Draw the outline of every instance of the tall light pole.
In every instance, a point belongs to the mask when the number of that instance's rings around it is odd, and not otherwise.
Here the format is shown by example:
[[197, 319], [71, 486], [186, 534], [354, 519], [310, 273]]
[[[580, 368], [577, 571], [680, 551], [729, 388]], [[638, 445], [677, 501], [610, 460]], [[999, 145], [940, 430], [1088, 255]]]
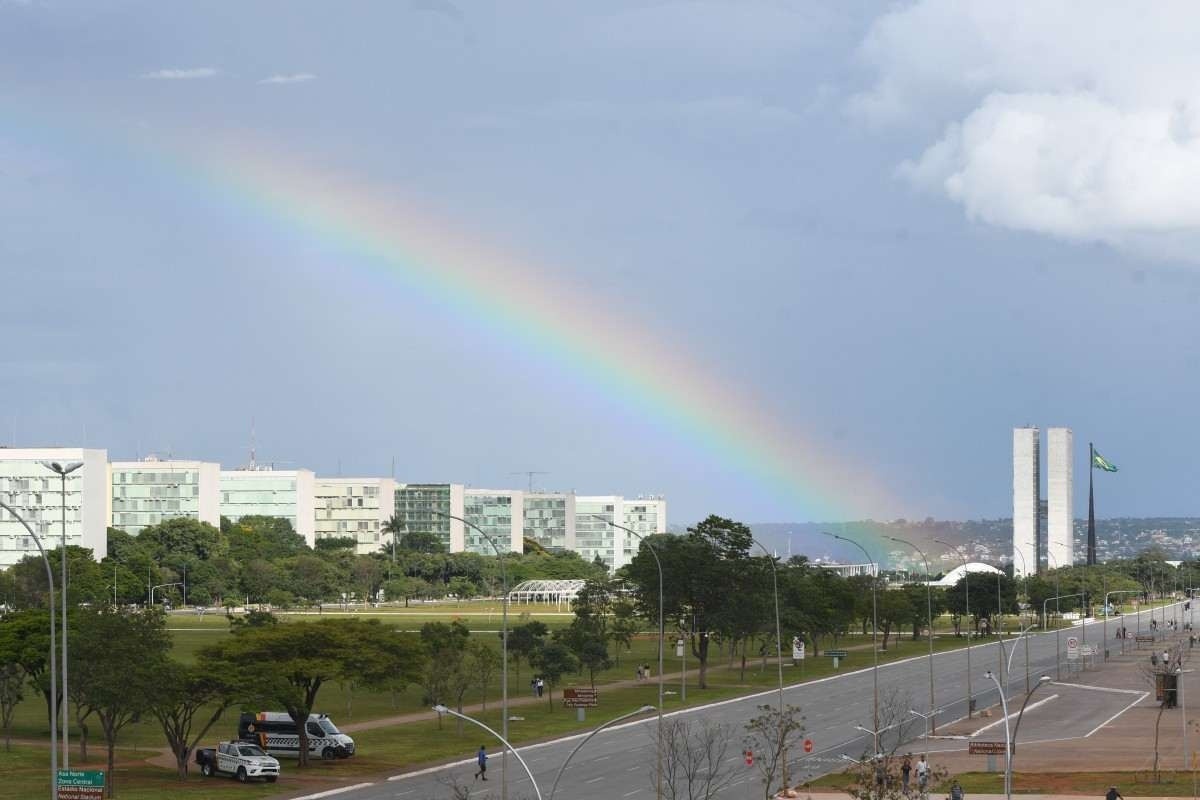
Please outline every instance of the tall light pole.
[[61, 637], [62, 663], [61, 667], [63, 711], [62, 740], [63, 753], [62, 758], [62, 769], [69, 769], [69, 702], [68, 679], [68, 633], [67, 614], [68, 600], [67, 596], [68, 584], [68, 576], [65, 481], [67, 476], [83, 466], [83, 462], [69, 462], [64, 464], [57, 462], [41, 462], [43, 466], [59, 475], [61, 491], [60, 496], [62, 529], [61, 564]]
[[[509, 589], [507, 578], [505, 554], [497, 545], [493, 538], [476, 525], [461, 517], [432, 510], [436, 515], [461, 522], [476, 531], [492, 546], [498, 557], [502, 574], [503, 593], [502, 598], [502, 735], [501, 739], [506, 747], [502, 754], [502, 797], [507, 799], [507, 752], [511, 747], [508, 743], [508, 724], [509, 720], [508, 703], [508, 626], [507, 613]], [[482, 724], [468, 718], [462, 717], [478, 724]], [[462, 716], [451, 711], [456, 716]], [[520, 761], [520, 756], [514, 753]], [[535, 782], [534, 789], [538, 789]]]
[[[871, 578], [873, 622], [872, 626], [873, 646], [873, 732], [874, 743], [873, 758], [878, 757], [880, 752], [879, 745], [879, 716], [878, 693], [878, 647], [877, 643], [878, 629], [877, 604], [877, 588], [878, 576], [872, 573]], [[867, 560], [868, 569], [874, 564], [869, 554], [863, 546], [856, 541], [844, 536], [827, 532], [822, 532], [831, 537], [852, 544], [862, 552]]]
[[1012, 761], [1015, 754], [1015, 746], [1020, 725], [1024, 712], [1029, 701], [1032, 696], [1040, 687], [1049, 683], [1051, 679], [1047, 676], [1043, 675], [1035, 685], [1030, 689], [1028, 689], [1015, 723], [1013, 727], [1012, 737], [1010, 747], [1009, 759], [1007, 763], [1007, 772], [1006, 781], [1009, 793], [1011, 794], [1012, 782]]
[[54, 582], [49, 560], [39, 538], [25, 520], [10, 506], [0, 500], [0, 508], [5, 510], [21, 523], [36, 544], [45, 566], [48, 584], [49, 613], [50, 633], [49, 637], [50, 697], [50, 730], [51, 736], [50, 759], [50, 799], [57, 799], [58, 749], [57, 720], [58, 716], [57, 687], [55, 599]]
[[618, 524], [598, 515], [590, 515], [595, 519], [631, 534], [650, 550], [656, 564], [659, 580], [659, 613], [658, 670], [657, 681], [658, 685], [657, 756], [657, 799], [661, 800], [663, 789], [663, 743], [664, 657], [665, 621], [664, 612], [664, 589], [662, 565], [655, 547], [648, 542], [643, 535], [630, 528]]
[[[1021, 559], [1022, 565], [1022, 571], [1023, 587], [1026, 598], [1026, 606], [1029, 606], [1028, 583], [1028, 578], [1029, 572], [1025, 561], [1019, 549], [1014, 548], [1013, 552]], [[1030, 676], [1029, 671], [1029, 643], [1027, 637], [1025, 643], [1026, 683], [1025, 688], [1027, 692], [1030, 690], [1029, 680]], [[1018, 629], [1022, 628], [1024, 624], [1023, 614], [1018, 616]], [[1009, 685], [1011, 685], [1011, 654], [1009, 660]], [[1020, 611], [1020, 603], [1018, 600], [1018, 611]]]
[[635, 710], [619, 716], [604, 723], [592, 730], [584, 739], [580, 741], [563, 762], [556, 776], [549, 795], [549, 800], [553, 800], [557, 786], [566, 768], [574, 756], [588, 741], [603, 730], [617, 723], [634, 716], [655, 710], [654, 706], [643, 706]]
[[998, 678], [990, 670], [985, 673], [985, 677], [994, 683], [1000, 696], [1005, 729], [1006, 757], [1006, 767], [1004, 785], [1006, 800], [1011, 800], [1011, 772], [1012, 742], [1008, 719], [1008, 706], [1005, 693]]
[[[538, 800], [542, 800], [540, 790], [527, 764], [517, 751], [509, 742], [506, 736], [502, 736], [489, 726], [482, 722], [469, 716], [455, 711], [444, 705], [436, 705], [431, 709], [440, 714], [447, 714], [471, 723], [485, 730], [501, 741], [505, 748], [503, 752], [507, 753], [510, 749], [526, 772], [530, 780]], [[502, 791], [506, 788], [506, 784], [502, 784]]]
[[[775, 556], [762, 545], [758, 540], [751, 538], [752, 542], [762, 550], [771, 567], [773, 584], [774, 608], [777, 648], [778, 692], [779, 734], [779, 749], [778, 758], [781, 764], [781, 790], [786, 791], [788, 787], [787, 767], [785, 743], [784, 699], [782, 645], [776, 561]], [[876, 729], [878, 724], [876, 719]]]
[[[1189, 764], [1188, 759], [1192, 755], [1189, 748], [1188, 725], [1186, 711], [1186, 699], [1184, 689], [1184, 675], [1194, 672], [1191, 670], [1184, 670], [1181, 665], [1177, 670], [1177, 692], [1180, 699], [1183, 733], [1183, 745], [1185, 765]], [[1193, 780], [1193, 800], [1197, 797], [1197, 780], [1194, 756], [1190, 763]]]
[[925, 581], [927, 592], [928, 645], [929, 649], [929, 715], [927, 719], [927, 735], [932, 735], [935, 731], [936, 725], [935, 718], [934, 669], [932, 598], [931, 575], [928, 561], [923, 551], [914, 544], [903, 539], [888, 536], [889, 540], [908, 546], [920, 555], [925, 565]]
[[973, 705], [971, 685], [971, 627], [969, 601], [969, 571], [967, 559], [959, 547], [939, 539], [934, 539], [935, 543], [941, 544], [955, 552], [963, 563], [964, 575], [964, 585], [965, 611], [967, 619], [967, 645], [966, 649], [967, 663], [967, 686], [968, 720], [973, 716]]

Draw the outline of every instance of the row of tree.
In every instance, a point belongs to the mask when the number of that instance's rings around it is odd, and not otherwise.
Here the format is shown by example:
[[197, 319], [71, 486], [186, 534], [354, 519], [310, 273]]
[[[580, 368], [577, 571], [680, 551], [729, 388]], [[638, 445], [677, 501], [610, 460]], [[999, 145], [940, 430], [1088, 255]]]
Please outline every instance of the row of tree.
[[[464, 598], [500, 593], [501, 575], [496, 558], [470, 553], [429, 552], [430, 543], [415, 534], [397, 541], [397, 550], [355, 555], [353, 539], [322, 539], [311, 549], [286, 519], [247, 516], [234, 523], [223, 519], [220, 529], [192, 519], [177, 518], [143, 529], [137, 537], [116, 529], [108, 530], [108, 556], [97, 564], [89, 550], [72, 547], [69, 552], [72, 602], [134, 604], [147, 601], [150, 587], [165, 585], [155, 592], [155, 600], [215, 606], [266, 603], [282, 608], [340, 602], [350, 597], [363, 601], [384, 597], [391, 600], [436, 599], [450, 594]], [[531, 548], [531, 553], [509, 555], [506, 565], [511, 584], [530, 578], [592, 578], [606, 575], [604, 566], [588, 562], [573, 553], [553, 553]], [[10, 606], [29, 607], [45, 603], [46, 579], [40, 557], [31, 556], [0, 574], [0, 599]], [[60, 559], [52, 558], [55, 570]]]

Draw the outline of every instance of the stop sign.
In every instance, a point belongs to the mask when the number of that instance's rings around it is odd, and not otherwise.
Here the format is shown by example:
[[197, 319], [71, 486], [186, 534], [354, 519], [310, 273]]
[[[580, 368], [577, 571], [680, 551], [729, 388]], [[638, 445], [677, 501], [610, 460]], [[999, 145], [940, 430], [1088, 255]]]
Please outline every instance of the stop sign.
[[744, 753], [745, 758], [745, 762], [747, 766], [752, 766], [754, 762], [753, 755], [752, 751], [748, 750]]
[[805, 739], [803, 743], [803, 748], [805, 753], [811, 753], [813, 749], [813, 743], [811, 739]]

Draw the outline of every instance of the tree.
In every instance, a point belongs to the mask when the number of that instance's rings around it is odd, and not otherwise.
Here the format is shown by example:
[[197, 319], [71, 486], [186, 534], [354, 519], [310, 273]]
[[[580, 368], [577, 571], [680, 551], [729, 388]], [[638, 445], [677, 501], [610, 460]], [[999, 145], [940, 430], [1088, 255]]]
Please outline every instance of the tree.
[[906, 593], [899, 590], [890, 590], [884, 589], [877, 592], [877, 614], [882, 631], [882, 650], [887, 650], [889, 637], [895, 627], [898, 638], [900, 626], [911, 620], [914, 615], [914, 609]]
[[[520, 683], [520, 669], [521, 659], [525, 658], [532, 665], [532, 658], [535, 652], [541, 647], [548, 632], [547, 626], [542, 622], [534, 620], [511, 627], [508, 632], [508, 642], [507, 646], [508, 654], [514, 665], [518, 684]], [[503, 638], [502, 630], [498, 635]]]
[[934, 621], [945, 609], [944, 592], [939, 588], [932, 588], [927, 591], [925, 584], [911, 583], [905, 585], [902, 590], [908, 599], [911, 612], [907, 620], [902, 621], [912, 627], [912, 638], [915, 642], [920, 638], [922, 629], [928, 625], [932, 625], [933, 621], [928, 618], [931, 605]]
[[308, 737], [306, 723], [322, 687], [327, 681], [351, 678], [368, 685], [385, 685], [394, 678], [397, 668], [414, 675], [420, 663], [420, 644], [409, 634], [395, 633], [377, 620], [345, 619], [322, 619], [314, 622], [240, 627], [227, 639], [201, 649], [199, 656], [201, 666], [210, 671], [225, 670], [250, 699], [285, 709], [295, 724], [300, 744], [299, 767], [308, 766]]
[[612, 618], [609, 635], [614, 644], [613, 652], [615, 663], [619, 666], [620, 648], [624, 647], [628, 653], [631, 649], [633, 637], [639, 633], [641, 626], [636, 616], [636, 610], [632, 602], [622, 599], [614, 602], [612, 606]]
[[228, 542], [219, 529], [205, 522], [186, 517], [168, 519], [141, 530], [137, 537], [139, 545], [146, 550], [157, 563], [170, 565], [178, 563], [210, 560], [225, 554], [228, 548]]
[[468, 674], [474, 675], [477, 687], [481, 690], [482, 708], [486, 711], [487, 691], [501, 665], [501, 657], [495, 648], [482, 640], [473, 638], [467, 644]]
[[578, 660], [562, 642], [552, 641], [537, 649], [530, 659], [532, 667], [536, 669], [547, 685], [550, 707], [553, 708], [553, 689], [565, 674], [576, 671], [579, 667]]
[[303, 536], [296, 533], [291, 523], [285, 517], [245, 516], [234, 523], [222, 518], [222, 529], [228, 541], [229, 555], [236, 561], [243, 564], [255, 559], [261, 559], [269, 562], [311, 551], [308, 547]]
[[166, 629], [163, 615], [152, 610], [141, 612], [105, 608], [97, 610], [80, 609], [70, 653], [75, 669], [71, 671], [72, 681], [77, 684], [82, 702], [98, 718], [107, 745], [107, 797], [115, 796], [114, 762], [117, 740], [121, 731], [148, 710], [149, 700], [159, 685], [170, 647], [170, 636]]
[[[668, 800], [712, 800], [729, 787], [736, 773], [728, 767], [730, 760], [726, 756], [733, 732], [726, 725], [703, 720], [670, 719], [663, 723], [661, 748], [663, 773], [662, 787]], [[657, 791], [656, 776], [650, 791]], [[657, 776], [657, 763], [650, 774]], [[656, 750], [653, 759], [659, 758]]]
[[178, 780], [186, 780], [190, 753], [236, 699], [234, 687], [226, 680], [225, 673], [211, 671], [169, 660], [163, 666], [161, 676], [150, 698], [149, 709], [158, 721], [176, 760]]
[[786, 765], [789, 751], [794, 752], [804, 735], [804, 718], [799, 707], [786, 705], [781, 716], [778, 706], [760, 704], [757, 708], [760, 713], [745, 724], [746, 734], [744, 740], [746, 748], [754, 754], [754, 763], [760, 775], [764, 793], [764, 800], [768, 800], [788, 787], [783, 784], [777, 791], [771, 788], [776, 781], [786, 782]]
[[8, 660], [4, 655], [0, 653], [0, 723], [3, 727], [5, 739], [5, 751], [11, 751], [11, 726], [14, 712], [17, 705], [24, 699], [23, 690], [25, 677], [19, 665], [14, 661]]
[[[719, 633], [729, 618], [724, 614], [729, 598], [728, 586], [737, 584], [737, 577], [748, 565], [752, 538], [749, 528], [741, 523], [711, 515], [688, 532], [686, 536], [658, 535], [649, 537], [651, 545], [656, 548], [663, 567], [664, 613], [677, 621], [688, 636], [692, 652], [699, 664], [699, 686], [706, 689], [711, 633]], [[651, 555], [640, 550], [626, 569], [632, 582], [637, 586], [636, 595], [641, 613], [657, 621], [659, 584], [657, 567]]]
[[[470, 637], [469, 629], [458, 619], [450, 623], [430, 622], [423, 624], [420, 630], [420, 640], [424, 650], [424, 658], [421, 685], [425, 691], [424, 702], [428, 705], [442, 704], [447, 705], [457, 701], [458, 711], [462, 712], [462, 697], [470, 683], [465, 663], [466, 647]], [[458, 722], [461, 731], [461, 718]], [[438, 719], [441, 726], [441, 714]]]
[[334, 536], [327, 536], [315, 539], [315, 545], [314, 549], [319, 552], [322, 551], [331, 551], [346, 550], [353, 551], [357, 546], [357, 541], [355, 537], [347, 536], [340, 537]]
[[[0, 652], [6, 653], [5, 660], [17, 664], [31, 687], [41, 694], [46, 705], [46, 724], [58, 710], [52, 706], [49, 667], [49, 649], [50, 645], [48, 612], [42, 608], [10, 613], [0, 618]], [[55, 700], [61, 705], [63, 698], [56, 695]]]

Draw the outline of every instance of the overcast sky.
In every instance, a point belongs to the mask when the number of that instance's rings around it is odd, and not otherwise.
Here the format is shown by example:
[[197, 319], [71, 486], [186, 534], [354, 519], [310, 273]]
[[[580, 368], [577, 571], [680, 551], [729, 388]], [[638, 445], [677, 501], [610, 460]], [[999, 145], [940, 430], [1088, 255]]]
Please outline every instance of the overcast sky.
[[[334, 474], [396, 474], [397, 479], [521, 487], [520, 469], [544, 471], [537, 485], [586, 493], [665, 493], [673, 523], [715, 513], [755, 522], [841, 517], [994, 517], [1011, 515], [1011, 427], [1066, 425], [1076, 430], [1076, 512], [1086, 513], [1086, 445], [1090, 439], [1122, 472], [1101, 477], [1101, 516], [1198, 514], [1200, 431], [1194, 420], [1200, 379], [1200, 82], [1200, 20], [1191, 4], [872, 2], [393, 1], [373, 3], [0, 0], [0, 443], [106, 447], [112, 459], [156, 453], [242, 464], [254, 429], [259, 459]], [[285, 173], [291, 163], [402, 198], [476, 250], [504, 254], [594, 309], [613, 309], [613, 329], [638, 319], [640, 336], [668, 342], [685, 369], [737, 387], [746, 416], [798, 437], [813, 486], [790, 492], [649, 410], [641, 397], [488, 319], [464, 325], [468, 313], [368, 263], [355, 251], [205, 182], [214, 142], [265, 153]], [[835, 480], [817, 473], [823, 458], [843, 465]], [[853, 475], [886, 490], [860, 498]]]

